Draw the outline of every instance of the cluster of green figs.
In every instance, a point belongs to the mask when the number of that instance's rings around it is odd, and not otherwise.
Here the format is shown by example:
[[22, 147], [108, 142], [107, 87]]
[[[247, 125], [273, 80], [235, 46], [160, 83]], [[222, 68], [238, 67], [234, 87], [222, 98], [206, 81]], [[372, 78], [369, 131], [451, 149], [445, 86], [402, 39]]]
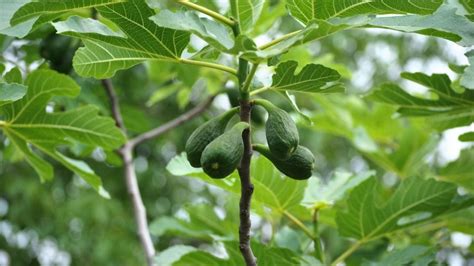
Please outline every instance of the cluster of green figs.
[[[235, 107], [199, 126], [191, 135], [187, 141], [185, 149], [189, 163], [194, 167], [202, 167], [205, 173], [211, 177], [217, 179], [224, 178], [231, 174], [239, 165], [244, 152], [244, 145], [242, 137], [242, 132], [251, 126], [245, 122], [238, 122], [231, 127], [226, 131], [229, 122], [233, 116], [239, 112], [239, 107]], [[266, 100], [262, 99], [255, 99], [253, 104], [259, 105], [265, 109], [268, 114], [268, 118], [265, 124], [267, 146], [260, 144], [254, 144], [252, 148], [270, 160], [279, 171], [291, 178], [298, 180], [303, 180], [311, 177], [315, 161], [314, 157], [310, 150], [303, 146], [299, 145], [299, 134], [295, 123], [288, 113]]]

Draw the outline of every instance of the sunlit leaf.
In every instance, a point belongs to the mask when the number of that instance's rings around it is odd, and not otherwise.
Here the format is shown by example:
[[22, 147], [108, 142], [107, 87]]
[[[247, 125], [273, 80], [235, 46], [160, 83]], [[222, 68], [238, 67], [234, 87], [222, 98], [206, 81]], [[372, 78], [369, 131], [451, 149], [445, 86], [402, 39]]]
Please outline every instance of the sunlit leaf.
[[442, 4], [443, 0], [423, 0], [415, 2], [412, 2], [401, 0], [321, 0], [287, 0], [287, 6], [292, 15], [293, 16], [305, 24], [314, 19], [327, 19], [335, 17], [345, 17], [366, 14], [429, 14], [433, 12]]
[[[289, 178], [283, 177], [277, 169], [263, 156], [253, 159], [251, 167], [252, 179], [256, 191], [261, 191], [261, 193], [256, 193], [253, 197], [253, 202], [261, 204], [272, 209], [278, 213], [282, 214], [286, 211], [290, 211], [299, 207], [304, 194], [304, 189], [306, 186], [306, 181], [297, 181]], [[188, 176], [199, 179], [205, 182], [221, 188], [233, 193], [240, 194], [240, 185], [239, 178], [236, 172], [223, 180], [217, 180], [209, 177], [199, 168], [192, 168], [189, 164], [184, 153], [170, 160], [167, 169], [170, 173], [177, 176]]]
[[[80, 0], [82, 1], [73, 0], [57, 2], [45, 0], [35, 1], [16, 1], [19, 3], [12, 4], [11, 1], [1, 0], [0, 3], [2, 10], [4, 5], [8, 7], [5, 12], [5, 18], [11, 17], [11, 21], [0, 23], [0, 32], [9, 35], [17, 37], [23, 37], [31, 31], [36, 29], [45, 23], [55, 20], [66, 13], [88, 8], [92, 8], [114, 3], [122, 2], [125, 0]], [[5, 1], [9, 3], [1, 3]]]
[[235, 20], [239, 21], [238, 25], [239, 29], [243, 33], [247, 32], [256, 22], [261, 14], [263, 5], [265, 1], [263, 0], [234, 0], [230, 1], [231, 7], [231, 13]]
[[430, 247], [414, 245], [401, 249], [392, 251], [376, 262], [368, 262], [361, 265], [366, 266], [374, 266], [397, 265], [427, 265], [435, 260], [434, 253]]
[[0, 106], [4, 105], [5, 104], [19, 100], [25, 96], [27, 89], [26, 87], [20, 84], [14, 84], [16, 83], [10, 84], [4, 83], [0, 83]]
[[14, 83], [21, 84], [23, 83], [23, 79], [21, 71], [18, 67], [14, 67], [6, 73], [5, 74], [3, 78], [8, 83]]
[[137, 64], [146, 60], [177, 60], [189, 42], [189, 33], [160, 27], [148, 18], [156, 14], [144, 1], [135, 0], [104, 6], [97, 8], [101, 15], [114, 23], [122, 32], [118, 33], [109, 29], [104, 30], [108, 27], [97, 21], [75, 17], [70, 18], [66, 21], [53, 23], [59, 33], [69, 35], [83, 39], [85, 47], [79, 49], [74, 58], [74, 67], [80, 75], [99, 78], [112, 77], [117, 70], [125, 69]]
[[470, 66], [469, 66], [465, 69], [463, 74], [461, 78], [461, 85], [469, 89], [474, 89], [474, 50], [471, 50], [471, 51], [465, 54], [469, 61]]
[[449, 5], [444, 5], [432, 15], [422, 16], [414, 15], [387, 17], [379, 17], [368, 21], [368, 25], [397, 30], [404, 32], [412, 32], [432, 36], [439, 37], [457, 42], [461, 45], [466, 46], [474, 45], [474, 35], [473, 31], [474, 27], [474, 23], [468, 20], [466, 17], [456, 14], [456, 8]]
[[17, 0], [13, 1], [9, 0], [0, 0], [0, 6], [3, 8], [0, 8], [0, 32], [1, 34], [5, 34], [5, 32], [9, 30], [10, 26], [11, 26], [10, 21], [17, 10], [27, 3], [31, 2], [31, 0]]
[[[206, 266], [235, 265], [246, 265], [240, 253], [238, 242], [224, 242], [225, 248], [229, 258], [218, 258], [205, 251], [196, 251], [190, 252], [183, 256], [178, 261], [173, 264], [175, 266], [183, 266], [187, 265]], [[259, 265], [267, 266], [280, 265], [301, 265], [299, 264], [305, 261], [292, 251], [288, 249], [270, 247], [254, 242], [251, 243], [254, 254], [257, 259]]]
[[196, 13], [189, 11], [186, 12], [180, 11], [174, 13], [167, 10], [163, 10], [151, 18], [158, 26], [183, 31], [188, 31], [200, 37], [210, 44], [224, 51], [230, 49], [234, 46], [234, 41], [230, 34], [228, 29], [224, 25], [208, 19], [199, 17]]
[[314, 100], [320, 106], [320, 110], [313, 115], [314, 130], [326, 132], [346, 139], [351, 142], [354, 147], [365, 156], [380, 167], [399, 176], [404, 177], [418, 174], [428, 167], [424, 162], [437, 146], [438, 138], [425, 128], [419, 126], [413, 122], [407, 126], [407, 122], [394, 117], [396, 108], [383, 104], [369, 104], [357, 97], [339, 97], [327, 95], [315, 95]]
[[304, 205], [310, 208], [317, 208], [326, 207], [345, 197], [347, 192], [374, 175], [374, 170], [357, 174], [352, 174], [344, 172], [338, 172], [333, 175], [327, 183], [318, 179], [313, 179], [309, 180], [308, 185], [305, 192], [305, 196], [303, 202]]
[[474, 193], [474, 149], [470, 149], [466, 149], [462, 151], [458, 159], [448, 164], [439, 170], [437, 177], [441, 180], [453, 183], [463, 187]]
[[[233, 218], [231, 214], [227, 213], [225, 218], [219, 218], [212, 205], [206, 204], [186, 205], [183, 209], [188, 215], [189, 219], [183, 219], [172, 217], [163, 217], [159, 218], [150, 225], [150, 229], [151, 233], [157, 236], [168, 235], [174, 236], [178, 235], [189, 238], [206, 240], [210, 241], [214, 239], [234, 239], [238, 237], [238, 233], [236, 229], [238, 226], [238, 222]], [[231, 201], [235, 204], [237, 201]]]
[[399, 185], [394, 193], [388, 198], [384, 195], [382, 187], [376, 178], [371, 178], [363, 182], [352, 191], [347, 199], [347, 210], [341, 210], [337, 212], [336, 220], [339, 232], [345, 236], [357, 239], [361, 242], [366, 242], [387, 234], [416, 225], [422, 222], [427, 222], [443, 214], [449, 213], [460, 209], [468, 207], [474, 203], [472, 198], [460, 202], [457, 198], [457, 186], [448, 183], [435, 181], [430, 179], [426, 180], [418, 178], [412, 177], [405, 180]]
[[310, 64], [305, 66], [299, 73], [295, 73], [298, 66], [297, 61], [288, 61], [279, 64], [277, 67], [273, 76], [273, 82], [270, 89], [285, 91], [311, 92], [316, 93], [328, 93], [343, 92], [344, 90], [341, 84], [337, 83], [340, 78], [340, 74], [334, 70], [318, 64]]
[[435, 126], [440, 129], [443, 129], [467, 125], [474, 121], [474, 115], [473, 111], [474, 103], [474, 91], [468, 89], [461, 94], [453, 89], [451, 81], [446, 74], [434, 74], [430, 76], [422, 73], [403, 73], [402, 77], [424, 86], [437, 95], [437, 99], [422, 98], [408, 93], [395, 84], [387, 84], [382, 86], [380, 90], [373, 92], [370, 98], [379, 101], [395, 105], [400, 106], [398, 112], [406, 116], [422, 117], [429, 120]]
[[25, 155], [26, 159], [35, 169], [42, 180], [48, 180], [52, 178], [52, 167], [38, 156], [31, 147], [39, 150], [53, 158], [83, 178], [102, 195], [107, 195], [101, 184], [100, 179], [87, 164], [67, 157], [57, 151], [56, 146], [77, 142], [92, 146], [102, 147], [106, 149], [115, 149], [124, 143], [124, 135], [116, 128], [113, 119], [98, 116], [98, 108], [87, 106], [64, 112], [52, 113], [46, 111], [46, 106], [53, 96], [61, 96], [74, 97], [78, 95], [80, 88], [70, 77], [48, 70], [39, 70], [30, 74], [25, 83], [28, 88], [26, 95], [20, 100], [2, 106], [2, 110], [5, 115], [5, 120], [2, 130]]
[[165, 250], [159, 252], [157, 256], [153, 260], [158, 264], [156, 265], [166, 266], [170, 266], [174, 265], [175, 262], [179, 261], [181, 257], [189, 253], [197, 251], [196, 247], [181, 245], [177, 245], [170, 247]]

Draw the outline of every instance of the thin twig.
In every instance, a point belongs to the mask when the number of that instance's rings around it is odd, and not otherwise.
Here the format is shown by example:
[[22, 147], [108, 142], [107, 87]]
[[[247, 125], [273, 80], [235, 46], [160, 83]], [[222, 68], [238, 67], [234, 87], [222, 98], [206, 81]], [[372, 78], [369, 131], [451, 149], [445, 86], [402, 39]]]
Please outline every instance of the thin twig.
[[154, 261], [154, 257], [156, 253], [151, 237], [149, 230], [145, 207], [143, 202], [138, 184], [137, 179], [135, 168], [133, 162], [133, 148], [130, 143], [126, 143], [124, 147], [120, 150], [123, 158], [124, 163], [125, 177], [127, 187], [127, 191], [132, 201], [134, 211], [134, 215], [137, 226], [138, 233], [143, 249], [144, 249], [147, 262], [147, 265], [151, 266], [155, 265]]
[[[134, 215], [137, 227], [138, 235], [146, 257], [147, 265], [151, 266], [155, 265], [154, 258], [156, 252], [153, 244], [149, 230], [145, 207], [142, 199], [137, 180], [135, 168], [133, 162], [133, 147], [128, 140], [120, 151], [124, 165], [124, 173], [125, 181], [128, 193], [132, 202]], [[111, 80], [107, 79], [102, 81], [102, 84], [107, 93], [111, 107], [113, 117], [118, 127], [126, 134], [126, 130], [120, 110], [118, 98], [116, 94]]]
[[116, 122], [117, 127], [119, 127], [126, 135], [126, 130], [121, 113], [118, 98], [115, 91], [111, 80], [109, 79], [103, 79], [105, 80], [101, 80], [102, 85], [105, 89], [111, 106], [110, 106], [112, 114], [113, 117]]
[[200, 104], [172, 120], [158, 127], [146, 132], [139, 135], [134, 138], [129, 140], [129, 144], [133, 147], [145, 141], [156, 137], [165, 133], [170, 130], [175, 128], [180, 125], [190, 120], [204, 112], [211, 104], [214, 99], [216, 95], [210, 97], [206, 100]]

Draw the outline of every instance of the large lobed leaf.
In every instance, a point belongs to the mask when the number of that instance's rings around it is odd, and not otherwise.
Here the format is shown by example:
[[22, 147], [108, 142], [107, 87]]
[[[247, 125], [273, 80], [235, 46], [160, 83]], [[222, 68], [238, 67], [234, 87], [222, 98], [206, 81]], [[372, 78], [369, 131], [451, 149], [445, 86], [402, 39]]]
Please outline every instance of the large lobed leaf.
[[462, 77], [461, 78], [461, 85], [465, 87], [470, 89], [474, 89], [474, 50], [471, 50], [465, 54], [468, 59], [470, 65], [464, 70], [464, 73]]
[[273, 76], [273, 81], [270, 89], [285, 91], [311, 92], [316, 93], [326, 93], [343, 92], [344, 88], [337, 82], [341, 76], [336, 70], [317, 64], [307, 64], [299, 73], [295, 73], [298, 66], [297, 61], [286, 61], [278, 65]]
[[341, 210], [337, 212], [336, 222], [340, 233], [345, 236], [357, 239], [363, 243], [395, 231], [419, 224], [422, 222], [427, 222], [441, 215], [474, 205], [473, 197], [462, 200], [458, 200], [457, 190], [458, 186], [451, 184], [430, 179], [426, 180], [413, 177], [403, 180], [394, 193], [388, 199], [385, 195], [381, 185], [375, 177], [367, 180], [355, 188], [349, 195], [347, 199], [347, 210]]
[[[0, 6], [2, 6], [2, 19], [0, 22], [0, 33], [18, 37], [24, 37], [31, 31], [35, 30], [45, 23], [52, 21], [60, 17], [66, 13], [70, 13], [85, 8], [92, 8], [114, 3], [123, 2], [126, 0], [86, 0], [50, 1], [46, 0], [34, 1], [28, 0], [14, 1], [0, 0]], [[3, 9], [4, 5], [7, 9]]]
[[[304, 190], [308, 181], [296, 181], [282, 176], [278, 170], [271, 164], [272, 163], [261, 155], [253, 160], [251, 165], [252, 181], [256, 190], [261, 192], [254, 194], [253, 198], [254, 202], [267, 207], [280, 214], [289, 211], [298, 210], [301, 201], [304, 195]], [[205, 182], [236, 194], [240, 194], [240, 184], [238, 175], [235, 172], [224, 180], [218, 179], [213, 179], [209, 177], [199, 168], [194, 168], [190, 166], [184, 153], [172, 159], [167, 166], [167, 170], [172, 174], [178, 176], [188, 176], [199, 179]]]
[[425, 246], [413, 245], [405, 248], [392, 251], [384, 255], [379, 261], [373, 262], [366, 262], [361, 266], [374, 266], [397, 265], [429, 265], [435, 261], [435, 253], [432, 248]]
[[26, 86], [20, 84], [14, 83], [10, 84], [6, 83], [0, 83], [0, 107], [3, 105], [16, 101], [24, 97], [26, 93], [27, 89]]
[[[233, 241], [223, 242], [228, 257], [225, 258], [217, 257], [208, 252], [199, 250], [191, 247], [183, 246], [172, 247], [164, 251], [162, 255], [157, 256], [155, 261], [160, 265], [186, 266], [190, 265], [203, 266], [214, 266], [227, 265], [231, 266], [246, 265], [238, 248], [240, 243]], [[304, 258], [300, 257], [294, 252], [288, 249], [271, 247], [254, 242], [251, 243], [253, 252], [257, 259], [259, 265], [265, 266], [282, 265], [301, 265], [306, 261]]]
[[[153, 235], [159, 236], [166, 235], [179, 236], [210, 241], [217, 239], [223, 239], [234, 240], [238, 238], [238, 232], [234, 229], [238, 227], [238, 212], [237, 208], [238, 204], [237, 199], [234, 201], [229, 201], [225, 210], [225, 218], [220, 218], [216, 213], [213, 206], [208, 204], [190, 204], [185, 206], [179, 211], [185, 211], [188, 215], [187, 219], [175, 217], [161, 217], [154, 221], [150, 226], [150, 230]], [[231, 207], [229, 203], [233, 204]]]
[[459, 1], [465, 9], [466, 13], [465, 16], [469, 18], [472, 21], [474, 21], [474, 2], [471, 0], [459, 0]]
[[466, 149], [462, 151], [459, 157], [456, 161], [451, 162], [439, 170], [438, 177], [441, 180], [448, 182], [454, 183], [469, 190], [469, 191], [474, 192], [474, 148]]
[[231, 8], [231, 13], [234, 19], [239, 22], [238, 26], [241, 32], [244, 33], [250, 30], [257, 21], [262, 11], [263, 5], [265, 1], [263, 0], [230, 0]]
[[[427, 157], [433, 152], [437, 145], [438, 138], [429, 131], [415, 123], [394, 118], [396, 108], [385, 104], [369, 104], [358, 97], [352, 96], [342, 97], [333, 97], [329, 95], [314, 95], [313, 99], [318, 103], [320, 110], [311, 118], [314, 123], [313, 130], [322, 131], [345, 138], [361, 153], [380, 167], [401, 177], [406, 177], [418, 174], [430, 168], [425, 162]], [[410, 123], [408, 127], [406, 123]]]
[[403, 0], [287, 0], [287, 6], [292, 15], [293, 16], [305, 24], [314, 19], [322, 19], [326, 20], [335, 17], [346, 17], [367, 14], [429, 14], [433, 12], [442, 4], [443, 0], [421, 0], [416, 2]]
[[386, 84], [371, 94], [370, 98], [382, 102], [399, 106], [398, 112], [403, 115], [410, 116], [424, 117], [434, 124], [433, 125], [440, 129], [444, 129], [467, 125], [471, 124], [474, 120], [474, 115], [473, 111], [474, 103], [474, 91], [470, 90], [466, 90], [462, 93], [458, 92], [452, 87], [452, 83], [448, 76], [444, 74], [434, 74], [430, 76], [422, 73], [403, 73], [402, 77], [424, 86], [437, 95], [437, 99], [431, 99], [414, 96], [406, 92], [397, 85], [393, 84]]
[[198, 36], [210, 44], [223, 51], [233, 48], [234, 44], [233, 38], [225, 26], [210, 19], [200, 17], [194, 12], [190, 11], [184, 12], [185, 11], [172, 12], [168, 10], [163, 10], [151, 18], [158, 26], [177, 30], [188, 31]]
[[8, 0], [0, 0], [0, 33], [5, 34], [6, 29], [10, 28], [11, 24], [10, 25], [10, 21], [16, 11], [24, 5], [29, 2], [31, 1], [29, 0], [18, 0], [14, 1]]
[[73, 97], [77, 96], [80, 90], [79, 86], [69, 77], [50, 70], [37, 70], [29, 75], [25, 83], [28, 89], [24, 97], [14, 102], [3, 105], [1, 109], [4, 115], [5, 123], [2, 128], [5, 134], [18, 149], [24, 154], [25, 158], [36, 171], [43, 181], [53, 178], [53, 170], [51, 165], [39, 156], [31, 146], [53, 158], [80, 176], [103, 195], [106, 196], [106, 192], [102, 187], [100, 179], [84, 162], [74, 160], [65, 156], [56, 150], [57, 146], [73, 143], [81, 143], [94, 147], [101, 147], [108, 150], [116, 148], [123, 144], [125, 139], [120, 130], [116, 128], [113, 119], [98, 116], [98, 108], [87, 106], [60, 113], [51, 113], [46, 111], [46, 107], [52, 96], [60, 96]]
[[406, 32], [411, 32], [425, 35], [438, 37], [459, 43], [460, 45], [467, 46], [474, 45], [474, 23], [470, 21], [465, 17], [457, 14], [457, 8], [447, 4], [440, 7], [437, 11], [430, 15], [411, 15], [387, 17], [378, 17], [370, 20], [366, 23], [370, 26], [385, 28]]
[[99, 78], [112, 77], [116, 71], [130, 67], [146, 60], [178, 60], [189, 41], [189, 33], [160, 27], [150, 20], [155, 13], [144, 1], [132, 0], [124, 3], [113, 4], [96, 8], [103, 17], [111, 21], [119, 28], [120, 32], [113, 31], [100, 22], [77, 17], [72, 17], [66, 21], [54, 23], [58, 33], [78, 37], [84, 40], [85, 47], [79, 49], [74, 58], [74, 67], [80, 75]]

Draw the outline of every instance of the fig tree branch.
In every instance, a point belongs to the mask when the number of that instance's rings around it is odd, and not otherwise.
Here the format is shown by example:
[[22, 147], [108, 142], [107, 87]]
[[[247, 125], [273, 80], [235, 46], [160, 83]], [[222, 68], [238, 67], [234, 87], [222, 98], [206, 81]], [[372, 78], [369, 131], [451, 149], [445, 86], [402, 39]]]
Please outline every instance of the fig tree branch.
[[[156, 252], [153, 244], [149, 230], [145, 207], [141, 195], [133, 162], [133, 147], [128, 140], [120, 151], [121, 156], [124, 163], [124, 174], [127, 190], [133, 206], [133, 210], [139, 238], [146, 257], [147, 265], [151, 266], [155, 265], [154, 258]], [[107, 93], [110, 104], [113, 117], [117, 125], [123, 132], [126, 136], [126, 128], [123, 122], [123, 118], [120, 111], [119, 101], [111, 80], [107, 79], [102, 81], [102, 84]]]
[[[251, 130], [250, 127], [244, 131], [242, 135], [244, 146], [244, 151], [238, 171], [240, 177], [241, 189], [241, 196], [239, 204], [239, 214], [240, 218], [239, 233], [239, 248], [247, 266], [256, 266], [257, 264], [256, 258], [253, 253], [250, 242], [250, 235], [251, 223], [250, 216], [251, 202], [254, 186], [251, 181], [250, 167], [252, 154], [253, 152], [251, 140]], [[252, 79], [257, 69], [257, 65], [253, 66], [250, 77], [248, 73], [248, 61], [240, 57], [237, 76], [239, 81], [240, 103], [240, 121], [250, 124], [251, 120], [251, 113], [252, 105], [250, 101], [250, 96], [248, 90]], [[237, 37], [241, 33], [237, 24], [233, 28], [234, 35]]]
[[127, 133], [126, 130], [121, 113], [120, 108], [119, 101], [112, 83], [110, 79], [103, 79], [105, 80], [101, 80], [102, 86], [104, 87], [108, 97], [112, 114], [112, 116], [116, 122], [116, 126], [120, 128], [123, 132], [125, 134]]
[[157, 137], [169, 131], [194, 118], [204, 112], [210, 106], [214, 99], [218, 95], [213, 95], [206, 99], [205, 101], [186, 112], [172, 120], [158, 127], [146, 132], [139, 135], [129, 140], [128, 143], [133, 147], [143, 142]]

